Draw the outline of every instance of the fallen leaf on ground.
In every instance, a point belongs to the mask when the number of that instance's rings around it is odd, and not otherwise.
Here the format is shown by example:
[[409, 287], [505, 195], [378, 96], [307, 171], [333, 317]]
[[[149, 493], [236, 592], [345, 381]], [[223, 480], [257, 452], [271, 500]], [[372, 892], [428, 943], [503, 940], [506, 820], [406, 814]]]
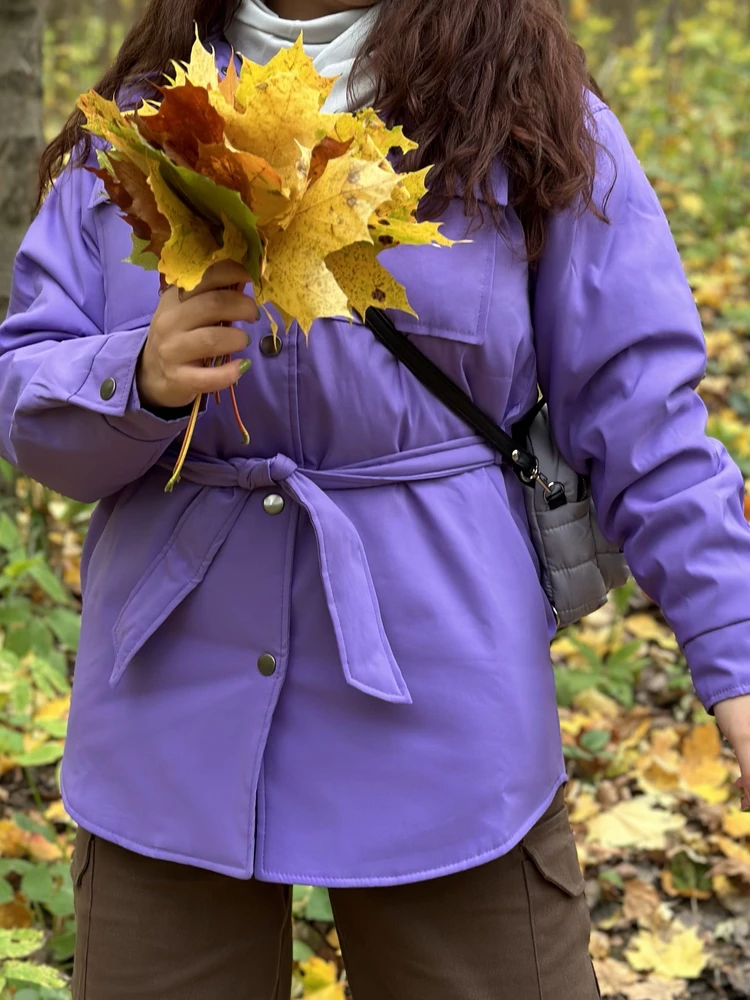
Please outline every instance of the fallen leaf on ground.
[[598, 815], [589, 823], [587, 838], [591, 842], [615, 851], [631, 847], [643, 850], [660, 850], [666, 848], [668, 833], [682, 828], [686, 821], [683, 816], [670, 813], [656, 807], [655, 800], [650, 796], [646, 795], [620, 802], [611, 809]]
[[657, 933], [647, 930], [642, 930], [632, 938], [625, 955], [632, 968], [642, 972], [654, 972], [668, 979], [693, 979], [698, 977], [706, 966], [708, 959], [703, 943], [694, 927], [687, 928], [677, 920], [671, 926]]
[[637, 878], [626, 881], [624, 889], [623, 906], [623, 914], [626, 919], [637, 922], [641, 927], [649, 927], [661, 902], [658, 892], [654, 886]]

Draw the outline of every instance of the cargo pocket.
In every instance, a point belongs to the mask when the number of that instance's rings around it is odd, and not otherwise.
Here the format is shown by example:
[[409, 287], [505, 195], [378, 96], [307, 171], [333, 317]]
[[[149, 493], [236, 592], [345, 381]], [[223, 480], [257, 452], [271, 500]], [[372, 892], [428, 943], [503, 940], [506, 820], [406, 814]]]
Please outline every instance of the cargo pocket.
[[86, 1000], [86, 973], [91, 923], [95, 845], [95, 838], [93, 834], [79, 826], [77, 830], [70, 870], [73, 885], [76, 928], [76, 936], [72, 985], [72, 1000]]
[[562, 797], [559, 792], [553, 807], [523, 839], [521, 845], [524, 855], [523, 866], [536, 964], [540, 1000], [598, 1000], [599, 994], [588, 950], [590, 933], [590, 917], [584, 893], [584, 880], [579, 867], [575, 843]]

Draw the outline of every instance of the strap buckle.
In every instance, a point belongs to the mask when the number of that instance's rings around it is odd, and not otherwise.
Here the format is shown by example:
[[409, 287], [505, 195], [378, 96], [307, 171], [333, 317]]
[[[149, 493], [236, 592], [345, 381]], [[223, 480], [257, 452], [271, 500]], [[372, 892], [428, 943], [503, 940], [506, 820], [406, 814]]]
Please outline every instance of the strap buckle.
[[[544, 492], [546, 501], [550, 509], [557, 509], [567, 503], [567, 497], [562, 484], [548, 479], [539, 469], [538, 459], [529, 453], [515, 449], [512, 454], [512, 460], [517, 466], [516, 470], [519, 477], [524, 484], [533, 487], [538, 483]], [[533, 459], [530, 469], [525, 469], [523, 461], [524, 457]]]

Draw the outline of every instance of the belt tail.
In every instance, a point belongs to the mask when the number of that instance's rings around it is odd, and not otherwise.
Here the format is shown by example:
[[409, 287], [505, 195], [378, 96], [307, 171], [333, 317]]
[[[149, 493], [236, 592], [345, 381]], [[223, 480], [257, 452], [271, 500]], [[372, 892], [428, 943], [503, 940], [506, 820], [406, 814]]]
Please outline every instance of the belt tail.
[[116, 660], [108, 683], [112, 688], [116, 687], [134, 657], [172, 612], [201, 582], [220, 547], [226, 539], [250, 494], [240, 488], [220, 491], [205, 486], [180, 518], [171, 536], [134, 588], [122, 608], [112, 632]]
[[412, 704], [411, 697], [386, 635], [374, 586], [362, 540], [352, 522], [322, 490], [299, 472], [295, 472], [284, 483], [307, 511], [316, 534], [321, 576], [345, 678], [349, 685], [367, 694], [392, 703]]

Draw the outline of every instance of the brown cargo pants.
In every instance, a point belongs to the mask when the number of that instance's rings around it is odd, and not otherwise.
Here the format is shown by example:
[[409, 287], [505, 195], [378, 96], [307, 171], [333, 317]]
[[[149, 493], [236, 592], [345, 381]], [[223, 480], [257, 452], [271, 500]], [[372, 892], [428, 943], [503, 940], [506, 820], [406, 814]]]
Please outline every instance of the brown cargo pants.
[[[599, 994], [588, 952], [590, 924], [576, 852], [561, 788], [546, 814], [520, 843], [505, 856], [470, 870], [427, 881], [391, 887], [332, 889], [330, 894], [353, 1000], [596, 1000]], [[72, 867], [75, 890], [77, 929], [73, 1000], [289, 1000], [292, 962], [291, 894], [288, 886], [233, 878], [193, 867], [140, 856], [79, 828]]]

